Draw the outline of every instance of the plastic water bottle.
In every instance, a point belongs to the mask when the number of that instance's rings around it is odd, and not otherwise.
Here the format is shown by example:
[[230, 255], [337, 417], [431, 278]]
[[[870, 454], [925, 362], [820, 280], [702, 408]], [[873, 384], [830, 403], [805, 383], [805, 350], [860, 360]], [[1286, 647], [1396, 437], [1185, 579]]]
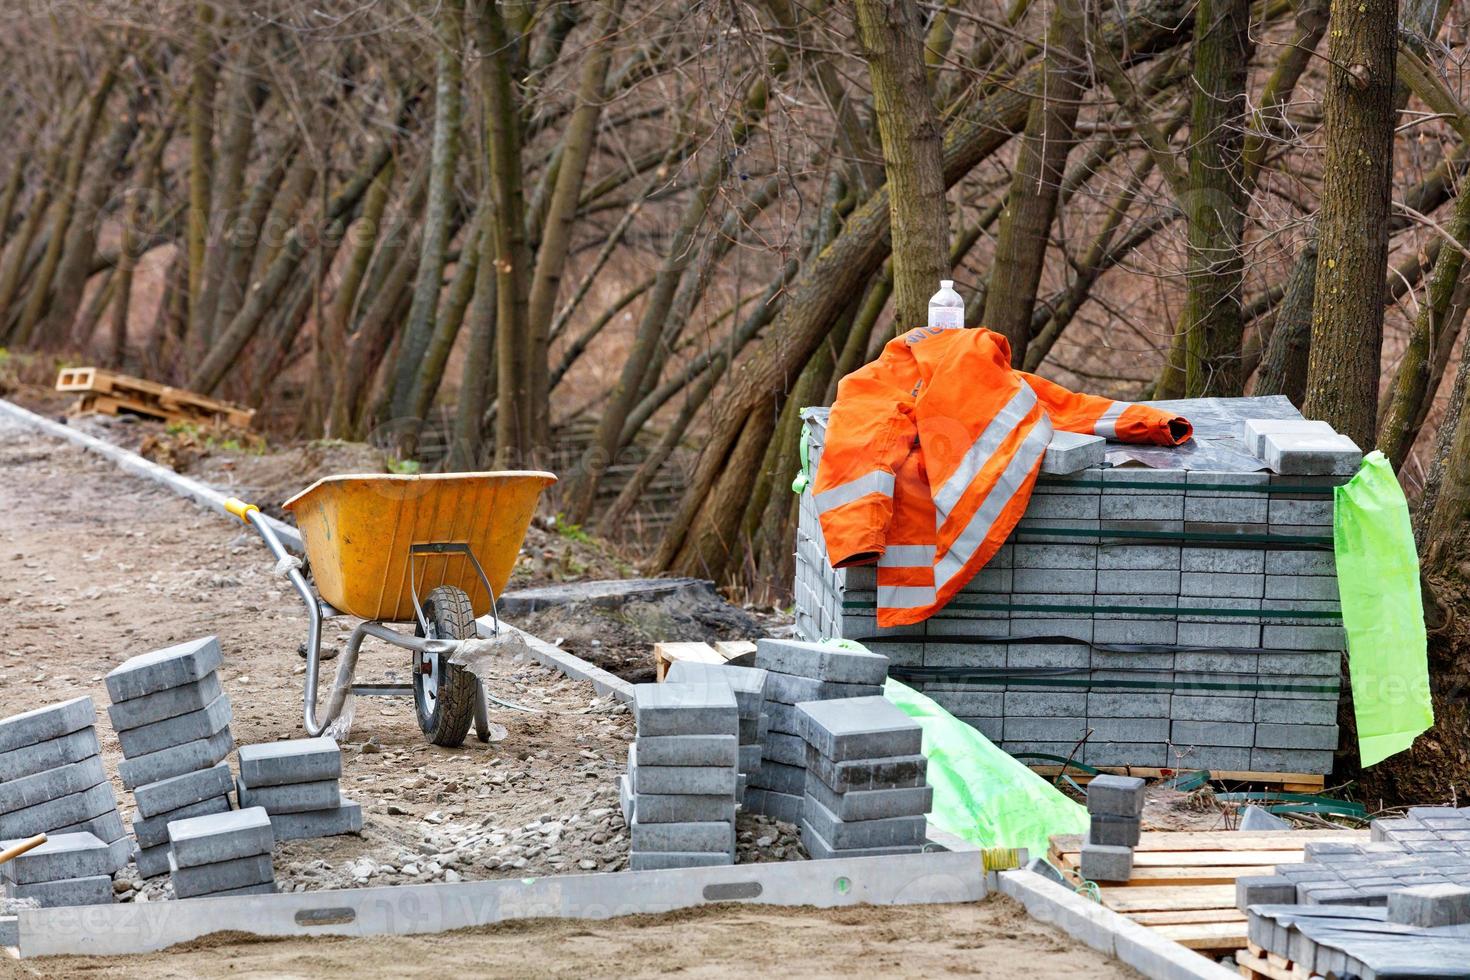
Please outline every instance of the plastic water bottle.
[[941, 280], [941, 289], [930, 298], [928, 306], [928, 327], [932, 329], [964, 328], [965, 306], [963, 299], [955, 289], [953, 280]]

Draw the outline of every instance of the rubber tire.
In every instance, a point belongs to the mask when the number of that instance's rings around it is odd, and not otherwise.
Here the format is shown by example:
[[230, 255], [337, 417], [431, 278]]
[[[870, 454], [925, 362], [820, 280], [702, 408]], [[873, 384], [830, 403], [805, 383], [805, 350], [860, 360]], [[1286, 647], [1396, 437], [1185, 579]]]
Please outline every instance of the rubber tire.
[[[447, 664], [447, 657], [441, 655], [439, 688], [433, 710], [428, 710], [423, 691], [430, 677], [415, 669], [413, 679], [414, 697], [418, 723], [431, 744], [446, 747], [458, 747], [463, 743], [472, 725], [477, 688], [476, 677], [461, 667]], [[476, 625], [469, 598], [461, 589], [442, 585], [432, 590], [423, 602], [424, 613], [437, 639], [468, 639], [476, 636]]]

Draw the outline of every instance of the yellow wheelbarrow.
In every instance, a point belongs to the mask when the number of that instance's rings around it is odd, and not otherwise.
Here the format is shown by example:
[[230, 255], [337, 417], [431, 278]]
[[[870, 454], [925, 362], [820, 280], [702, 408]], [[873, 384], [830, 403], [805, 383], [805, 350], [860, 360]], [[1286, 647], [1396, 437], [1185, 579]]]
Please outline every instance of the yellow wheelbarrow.
[[[295, 515], [307, 558], [305, 572], [255, 506], [231, 497], [225, 509], [256, 529], [308, 608], [303, 726], [310, 736], [319, 736], [341, 719], [340, 729], [351, 721], [342, 717], [348, 695], [414, 697], [419, 725], [432, 744], [455, 747], [463, 742], [473, 720], [481, 741], [489, 740], [488, 701], [477, 678], [453, 659], [473, 644], [491, 642], [501, 637], [496, 598], [508, 581], [541, 492], [556, 481], [554, 474], [532, 471], [417, 475], [341, 475], [320, 480], [282, 505]], [[412, 651], [412, 684], [353, 683], [359, 648], [368, 635]], [[321, 622], [345, 614], [361, 619], [339, 660], [335, 683], [324, 712], [318, 716], [318, 671], [321, 659]], [[414, 636], [387, 627], [387, 622], [414, 623]], [[478, 618], [492, 616], [485, 639]]]

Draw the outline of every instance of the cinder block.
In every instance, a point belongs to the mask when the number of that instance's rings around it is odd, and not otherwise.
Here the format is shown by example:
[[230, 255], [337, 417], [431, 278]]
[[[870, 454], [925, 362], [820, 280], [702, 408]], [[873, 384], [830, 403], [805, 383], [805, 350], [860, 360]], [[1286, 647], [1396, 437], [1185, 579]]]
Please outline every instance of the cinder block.
[[[46, 842], [0, 866], [0, 871], [7, 881], [23, 884], [112, 874], [119, 870], [127, 861], [118, 862], [118, 852], [91, 833], [74, 833], [49, 836]], [[19, 838], [0, 842], [0, 851], [22, 843]]]
[[635, 820], [630, 826], [631, 847], [632, 851], [699, 852], [735, 852], [735, 827], [733, 821], [664, 823], [641, 823], [635, 813]]
[[750, 783], [755, 787], [791, 795], [800, 795], [804, 790], [806, 778], [806, 767], [787, 765], [763, 757], [760, 770], [752, 775]]
[[671, 665], [664, 682], [705, 684], [714, 683], [725, 683], [735, 695], [740, 716], [744, 719], [758, 715], [763, 708], [766, 671], [761, 668], [698, 663], [686, 661], [679, 661]]
[[1281, 475], [1341, 475], [1350, 476], [1356, 472], [1362, 461], [1362, 452], [1350, 438], [1342, 434], [1323, 435], [1295, 434], [1278, 432], [1265, 434], [1263, 441], [1263, 459], [1271, 470]]
[[87, 877], [38, 882], [27, 884], [6, 884], [6, 897], [35, 899], [44, 908], [68, 907], [111, 904], [114, 896], [112, 879], [108, 874]]
[[836, 848], [818, 832], [808, 820], [800, 821], [802, 843], [812, 860], [825, 860], [841, 858], [867, 857], [917, 853], [922, 849], [922, 841], [918, 844], [861, 848]]
[[653, 766], [737, 766], [741, 747], [735, 735], [679, 735], [639, 737], [637, 741], [639, 764]]
[[1137, 847], [1141, 833], [1141, 820], [1137, 817], [1127, 817], [1104, 814], [1091, 814], [1088, 834], [1086, 838], [1087, 842], [1095, 845]]
[[334, 779], [321, 781], [255, 788], [251, 788], [242, 781], [237, 782], [237, 795], [240, 808], [261, 807], [271, 814], [313, 811], [334, 809], [340, 805], [339, 781]]
[[1109, 815], [1133, 818], [1140, 818], [1143, 810], [1145, 795], [1145, 783], [1143, 778], [1105, 774], [1097, 776], [1088, 784], [1086, 795], [1088, 813], [1092, 815]]
[[1042, 459], [1041, 473], [1049, 475], [1066, 475], [1076, 473], [1087, 468], [1100, 466], [1104, 462], [1106, 450], [1106, 440], [1100, 436], [1060, 431], [1055, 431]]
[[223, 660], [216, 637], [210, 636], [130, 658], [107, 675], [104, 681], [112, 702], [120, 702], [149, 695], [164, 690], [194, 683], [217, 669]]
[[165, 814], [199, 802], [224, 796], [235, 787], [228, 762], [221, 762], [217, 765], [135, 788], [133, 794], [139, 814], [146, 818]]
[[638, 764], [636, 743], [629, 747], [629, 769], [632, 774], [634, 790], [639, 793], [678, 795], [731, 795], [736, 791], [737, 773], [735, 766], [705, 767], [683, 766], [649, 766]]
[[635, 871], [661, 870], [677, 868], [706, 867], [734, 864], [734, 855], [727, 852], [642, 852], [635, 851], [630, 853], [630, 870]]
[[750, 810], [787, 823], [799, 824], [802, 818], [804, 796], [784, 793], [769, 789], [752, 787], [746, 790], [745, 806]]
[[805, 741], [800, 736], [771, 732], [763, 744], [763, 759], [767, 759], [775, 763], [791, 766], [804, 766], [806, 747]]
[[132, 822], [133, 833], [140, 847], [147, 849], [168, 843], [168, 823], [196, 817], [223, 813], [230, 810], [230, 801], [228, 795], [221, 795], [181, 807], [173, 811], [165, 812], [152, 817], [142, 818], [135, 816]]
[[708, 796], [645, 794], [635, 794], [631, 800], [639, 822], [646, 824], [734, 821], [735, 801], [733, 797], [714, 795]]
[[660, 683], [635, 685], [633, 707], [639, 736], [654, 736], [726, 734], [737, 735], [739, 716], [737, 704], [732, 690], [727, 686], [712, 686], [701, 684]]
[[232, 720], [232, 710], [228, 698], [222, 694], [203, 709], [117, 733], [125, 757], [132, 758], [157, 752], [187, 742], [211, 738], [217, 733], [226, 729]]
[[136, 854], [135, 859], [139, 874], [144, 879], [152, 878], [169, 872], [169, 845], [166, 843], [140, 849]]
[[38, 805], [57, 798], [83, 792], [107, 780], [106, 773], [100, 756], [93, 756], [81, 761], [0, 784], [0, 815]]
[[170, 870], [175, 896], [182, 899], [233, 891], [240, 888], [274, 882], [272, 854], [265, 853], [191, 867], [178, 867], [174, 856], [169, 854]]
[[1133, 861], [1133, 852], [1131, 848], [1122, 846], [1109, 846], [1084, 843], [1081, 849], [1079, 864], [1079, 870], [1082, 876], [1090, 881], [1115, 882], [1126, 882], [1131, 876]]
[[1236, 879], [1236, 908], [1243, 912], [1253, 905], [1296, 904], [1296, 884], [1288, 877], [1260, 875], [1259, 876], [1243, 876]]
[[923, 815], [859, 821], [842, 821], [811, 794], [805, 797], [803, 817], [813, 830], [836, 849], [886, 847], [923, 844], [927, 823]]
[[836, 792], [914, 787], [924, 785], [927, 771], [927, 759], [921, 755], [889, 759], [836, 762], [826, 759], [809, 747], [807, 754], [807, 770]]
[[83, 696], [53, 705], [42, 707], [8, 717], [0, 721], [0, 753], [7, 753], [52, 740], [92, 727], [95, 723], [95, 707], [90, 697]]
[[117, 809], [116, 800], [111, 783], [102, 783], [83, 791], [62, 796], [31, 806], [0, 815], [0, 838], [22, 838], [44, 833], [56, 832], [59, 828], [79, 823]]
[[341, 755], [339, 746], [329, 736], [254, 744], [240, 747], [238, 754], [240, 776], [250, 787], [261, 787], [339, 778], [341, 774]]
[[927, 814], [932, 807], [933, 787], [925, 786], [907, 788], [836, 793], [814, 776], [808, 775], [805, 795], [813, 797], [836, 817], [844, 821], [864, 821]]
[[208, 738], [184, 743], [152, 753], [121, 761], [118, 766], [118, 772], [125, 788], [130, 789], [215, 765], [224, 759], [235, 746], [229, 729], [225, 729]]
[[[759, 639], [757, 643], [756, 666], [776, 673], [852, 685], [882, 685], [886, 679], [888, 664], [886, 657], [862, 651], [848, 650], [823, 644], [769, 639]], [[769, 683], [772, 678], [768, 678], [767, 698], [773, 697]], [[799, 698], [796, 700], [815, 700], [819, 698]], [[862, 696], [854, 693], [847, 696]]]
[[91, 757], [100, 754], [100, 745], [94, 728], [89, 726], [60, 737], [29, 745], [0, 754], [0, 780], [7, 781], [15, 780], [86, 760]]
[[[841, 698], [853, 698], [881, 695], [882, 687], [876, 684], [820, 681], [805, 677], [771, 671], [768, 675], [766, 696], [768, 701], [793, 705], [807, 701], [817, 701]], [[888, 661], [886, 657], [882, 659], [886, 668]]]
[[199, 680], [182, 686], [170, 688], [147, 695], [109, 705], [107, 710], [114, 729], [120, 732], [155, 723], [202, 709], [222, 695], [222, 690], [217, 672], [210, 672]]
[[181, 868], [211, 864], [259, 854], [270, 854], [275, 841], [269, 816], [262, 807], [244, 809], [173, 821], [167, 826], [173, 866]]
[[360, 833], [364, 825], [364, 816], [360, 804], [343, 796], [337, 808], [303, 812], [269, 814], [275, 840], [280, 841], [315, 838]]
[[852, 760], [914, 755], [920, 753], [923, 733], [919, 724], [899, 707], [882, 696], [800, 703], [796, 706], [804, 740], [825, 757], [838, 762]]
[[1329, 423], [1317, 420], [1295, 419], [1250, 419], [1243, 422], [1239, 433], [1241, 441], [1247, 451], [1261, 459], [1265, 457], [1265, 436], [1274, 433], [1317, 436], [1329, 436], [1336, 435], [1335, 431]]

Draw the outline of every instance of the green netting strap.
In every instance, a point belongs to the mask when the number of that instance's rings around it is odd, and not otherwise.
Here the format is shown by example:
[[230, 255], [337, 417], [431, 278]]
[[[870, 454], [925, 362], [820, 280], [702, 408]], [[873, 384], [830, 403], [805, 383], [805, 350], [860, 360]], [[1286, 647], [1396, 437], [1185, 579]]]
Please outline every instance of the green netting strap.
[[1063, 488], [1072, 487], [1125, 489], [1199, 491], [1222, 493], [1253, 493], [1303, 496], [1332, 497], [1335, 487], [1298, 484], [1283, 484], [1275, 485], [1263, 484], [1247, 485], [1223, 483], [1164, 483], [1144, 481], [1104, 481], [1096, 479], [1069, 480], [1043, 476], [1038, 479], [1038, 485]]
[[[1250, 683], [1215, 681], [1175, 680], [1173, 671], [1134, 671], [1140, 675], [1166, 673], [1172, 675], [1170, 680], [1154, 680], [1092, 677], [1093, 669], [1059, 670], [1052, 673], [1034, 673], [1005, 669], [931, 667], [890, 667], [889, 675], [904, 682], [926, 683], [945, 682], [987, 686], [1107, 688], [1120, 690], [1169, 691], [1179, 690], [1281, 694], [1316, 694], [1338, 696], [1341, 681], [1324, 677], [1314, 678], [1309, 675], [1278, 675], [1281, 681], [1269, 683]], [[1218, 677], [1235, 676], [1233, 672], [1201, 671], [1200, 673]]]
[[[944, 606], [948, 610], [967, 610], [1000, 612], [1097, 613], [1136, 616], [1195, 616], [1248, 618], [1340, 620], [1340, 613], [1332, 610], [1254, 609], [1230, 609], [1199, 607], [1177, 607], [1071, 605], [1050, 605], [1027, 603], [989, 603], [960, 600], [953, 600]], [[872, 610], [877, 608], [876, 600], [844, 600], [841, 607], [846, 610]], [[886, 641], [890, 637], [869, 637]]]
[[1251, 532], [1227, 533], [1192, 531], [1171, 531], [1133, 528], [1105, 529], [1058, 527], [1038, 527], [1023, 521], [1016, 525], [1014, 533], [1047, 536], [1065, 536], [1214, 543], [1242, 543], [1280, 545], [1279, 550], [1330, 550], [1333, 543], [1332, 535], [1279, 535]]

